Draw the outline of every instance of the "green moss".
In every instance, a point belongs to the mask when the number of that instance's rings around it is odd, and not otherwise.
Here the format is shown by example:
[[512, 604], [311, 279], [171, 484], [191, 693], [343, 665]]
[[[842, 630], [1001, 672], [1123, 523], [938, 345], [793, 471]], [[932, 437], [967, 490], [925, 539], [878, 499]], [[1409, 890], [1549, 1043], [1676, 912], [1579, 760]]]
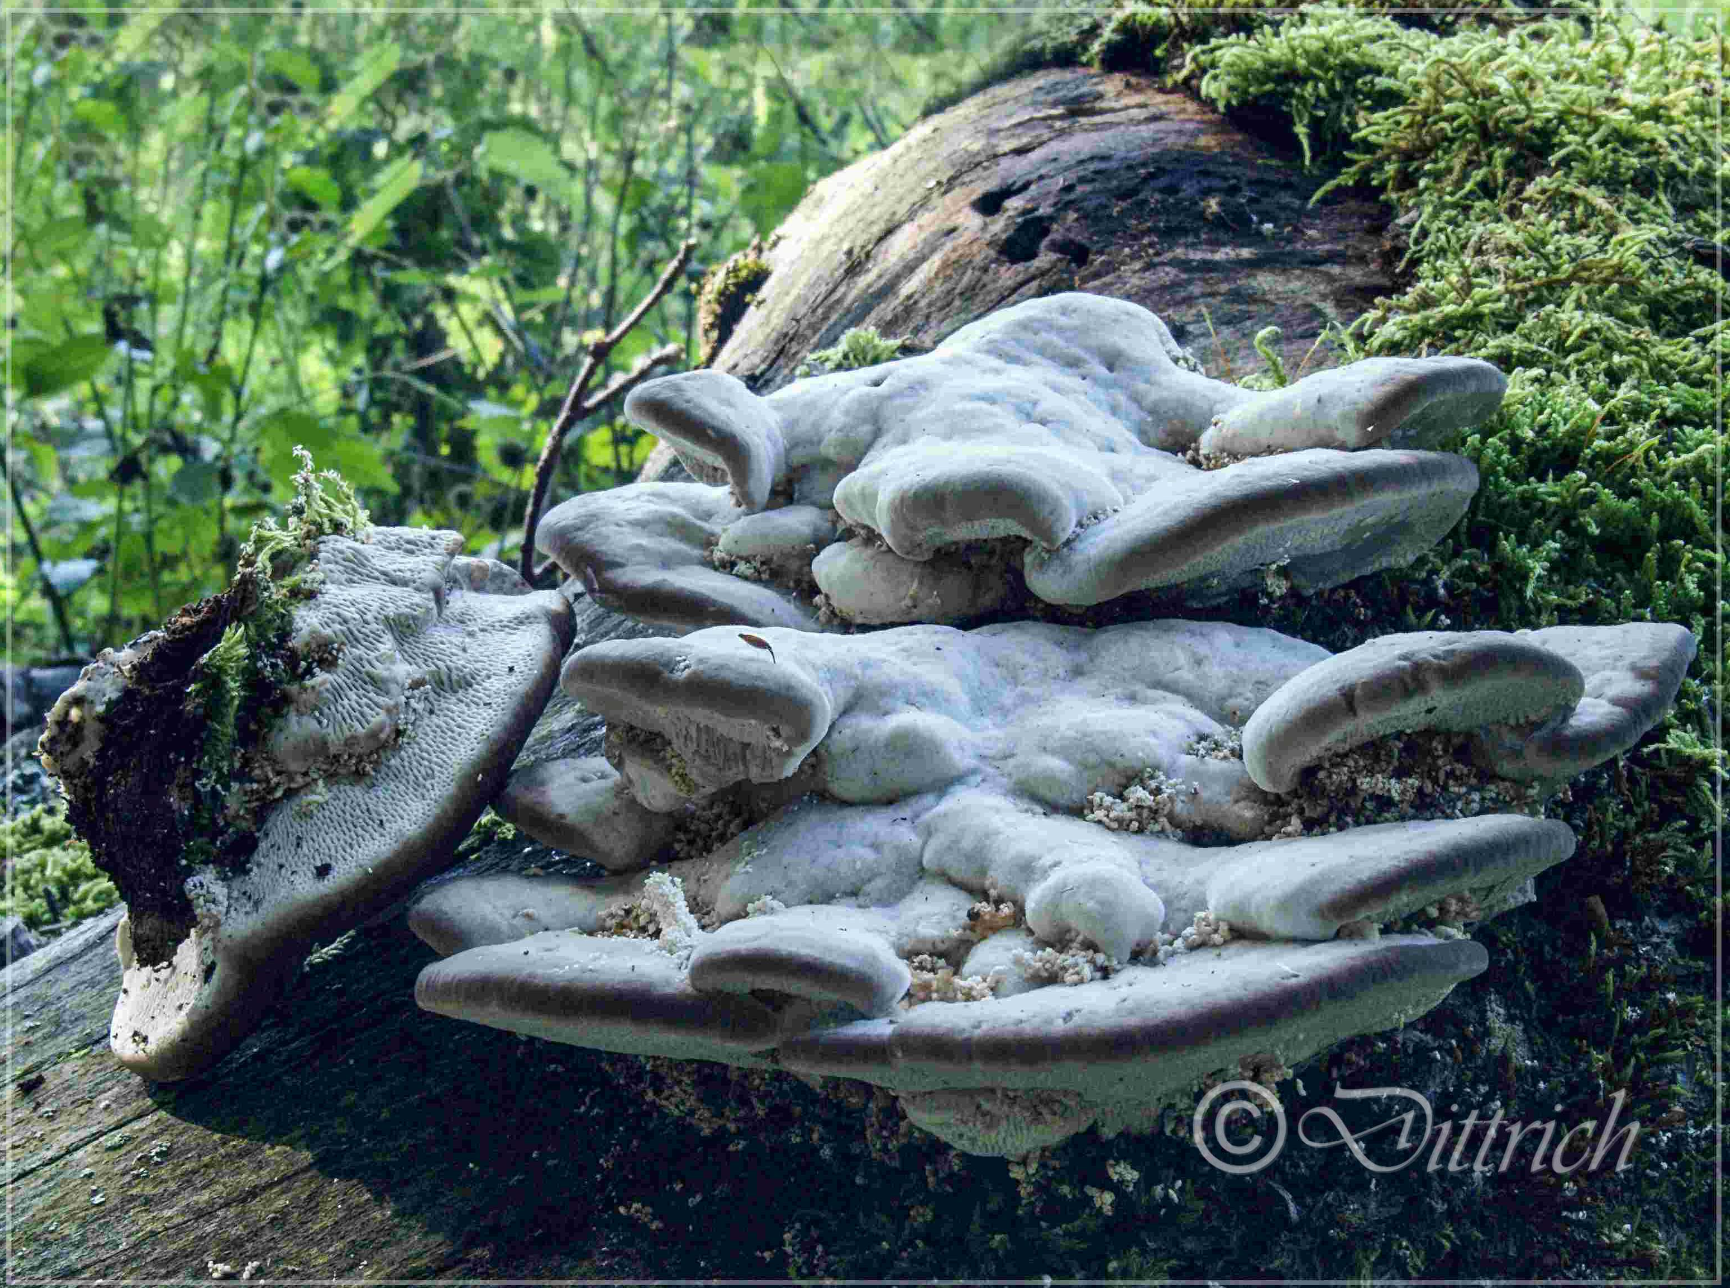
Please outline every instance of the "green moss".
[[355, 536], [371, 523], [352, 487], [333, 470], [314, 474], [311, 453], [297, 445], [293, 450], [303, 468], [293, 476], [295, 495], [288, 507], [283, 526], [267, 515], [254, 526], [240, 554], [240, 568], [252, 567], [266, 574], [270, 579], [285, 583], [309, 560], [318, 539], [333, 535]]
[[[1712, 745], [1725, 665], [1711, 623], [1716, 603], [1716, 371], [1727, 343], [1713, 248], [1727, 241], [1714, 198], [1730, 167], [1715, 130], [1721, 45], [1633, 29], [1612, 15], [1442, 35], [1336, 10], [1309, 10], [1255, 32], [1192, 49], [1186, 75], [1221, 108], [1284, 119], [1314, 164], [1338, 167], [1332, 183], [1378, 190], [1405, 240], [1399, 291], [1336, 336], [1345, 358], [1430, 352], [1481, 356], [1511, 374], [1501, 414], [1448, 445], [1478, 464], [1481, 486], [1461, 526], [1411, 566], [1312, 597], [1238, 606], [1238, 617], [1342, 648], [1399, 628], [1516, 629], [1560, 623], [1681, 622], [1702, 646], [1670, 717], [1636, 749], [1583, 781], [1560, 814], [1579, 836], [1579, 851], [1532, 908], [1481, 927], [1501, 990], [1533, 1042], [1533, 1061], [1476, 1075], [1512, 1102], [1554, 1106], [1566, 1122], [1602, 1118], [1612, 1093], [1627, 1092], [1627, 1113], [1672, 1139], [1643, 1145], [1670, 1161], [1582, 1187], [1569, 1223], [1538, 1218], [1518, 1241], [1478, 1214], [1412, 1225], [1401, 1241], [1358, 1230], [1366, 1273], [1408, 1275], [1416, 1257], [1431, 1272], [1526, 1266], [1543, 1273], [1635, 1264], [1682, 1277], [1705, 1270], [1713, 1153], [1703, 1131], [1715, 1088], [1693, 1071], [1709, 1065], [1715, 1019], [1706, 1000], [1718, 908], [1710, 896], [1723, 754]], [[1581, 926], [1580, 891], [1601, 895], [1615, 932], [1601, 940]], [[1541, 1215], [1545, 1188], [1509, 1179], [1504, 1201]], [[1417, 1027], [1439, 1035], [1467, 992]], [[1360, 1081], [1398, 1082], [1380, 1063], [1362, 1068]], [[1279, 1252], [1282, 1268], [1304, 1255], [1295, 1239]], [[1359, 1041], [1329, 1055], [1334, 1064], [1375, 1043]]]
[[744, 314], [755, 301], [755, 292], [769, 278], [771, 270], [764, 258], [764, 248], [760, 239], [754, 239], [748, 247], [710, 269], [704, 278], [698, 294], [698, 322], [701, 351], [699, 366], [710, 367]]
[[886, 339], [872, 327], [857, 327], [846, 331], [836, 346], [811, 353], [798, 367], [795, 374], [800, 378], [866, 367], [893, 360], [901, 356], [909, 343], [904, 339]]
[[100, 914], [118, 901], [116, 886], [95, 866], [88, 846], [75, 836], [61, 809], [41, 806], [0, 824], [0, 851], [6, 858], [9, 873], [5, 891], [0, 900], [0, 916], [19, 916], [33, 930], [52, 925], [66, 926]]
[[1187, 82], [1199, 76], [1199, 96], [1219, 107], [1280, 114], [1296, 133], [1306, 166], [1314, 162], [1316, 152], [1332, 153], [1344, 145], [1368, 113], [1396, 101], [1398, 92], [1389, 82], [1401, 66], [1435, 38], [1383, 16], [1370, 16], [1344, 7], [1320, 6], [1307, 9], [1293, 20], [1272, 25], [1258, 24], [1250, 34], [1233, 33], [1191, 49], [1175, 76]]
[[1024, 74], [1048, 68], [1082, 66], [1087, 60], [1088, 52], [1101, 33], [1110, 13], [1087, 4], [1060, 4], [1024, 19], [1017, 38], [989, 60], [978, 72], [949, 89], [933, 96], [921, 107], [920, 118], [938, 114], [989, 87]]
[[[1282, 0], [1196, 0], [1192, 3], [1152, 5], [1136, 0], [1102, 6], [1074, 0], [1061, 0], [1025, 21], [1019, 38], [993, 57], [975, 76], [929, 100], [922, 108], [921, 117], [939, 113], [985, 89], [1023, 74], [1050, 68], [1090, 66], [1109, 71], [1165, 74], [1172, 85], [1185, 84], [1193, 90], [1195, 75], [1183, 71], [1189, 50], [1210, 41], [1234, 35], [1246, 36], [1278, 23], [1294, 7]], [[1366, 0], [1355, 8], [1394, 14], [1398, 23], [1408, 29], [1448, 32], [1475, 24], [1501, 30], [1533, 19], [1499, 0], [1474, 0], [1439, 10], [1428, 0]], [[1571, 8], [1573, 4], [1558, 0], [1548, 8]]]

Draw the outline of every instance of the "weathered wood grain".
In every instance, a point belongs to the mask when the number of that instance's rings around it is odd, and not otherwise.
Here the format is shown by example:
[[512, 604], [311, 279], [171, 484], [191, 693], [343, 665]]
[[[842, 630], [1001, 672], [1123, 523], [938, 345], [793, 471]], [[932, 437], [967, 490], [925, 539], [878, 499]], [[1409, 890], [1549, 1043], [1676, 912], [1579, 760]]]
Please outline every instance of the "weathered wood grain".
[[[1332, 318], [1348, 322], [1393, 287], [1382, 238], [1389, 216], [1379, 203], [1342, 192], [1309, 206], [1321, 179], [1205, 106], [1144, 76], [1068, 69], [1037, 72], [988, 89], [913, 129], [893, 146], [821, 181], [784, 223], [764, 258], [772, 271], [714, 363], [765, 393], [786, 382], [807, 352], [835, 343], [848, 328], [865, 325], [930, 346], [967, 321], [1012, 303], [1067, 289], [1131, 299], [1159, 314], [1216, 378], [1240, 377], [1263, 366], [1251, 343], [1261, 328], [1277, 324], [1287, 370], [1296, 368]], [[1338, 360], [1325, 346], [1311, 360], [1311, 369]]]

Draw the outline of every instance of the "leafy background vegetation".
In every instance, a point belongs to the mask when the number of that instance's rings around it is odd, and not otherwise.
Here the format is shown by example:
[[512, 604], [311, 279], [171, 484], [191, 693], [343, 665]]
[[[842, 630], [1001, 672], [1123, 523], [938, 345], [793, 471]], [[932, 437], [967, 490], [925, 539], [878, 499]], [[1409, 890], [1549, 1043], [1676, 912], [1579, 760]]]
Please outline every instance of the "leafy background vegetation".
[[[3, 594], [16, 658], [82, 654], [128, 639], [226, 582], [251, 522], [284, 499], [297, 443], [359, 487], [377, 522], [448, 526], [512, 559], [534, 460], [585, 345], [628, 313], [687, 235], [698, 242], [689, 276], [610, 357], [617, 370], [669, 340], [696, 357], [695, 287], [707, 268], [774, 227], [815, 180], [899, 136], [930, 93], [979, 68], [1009, 33], [1003, 21], [959, 4], [944, 12], [766, 11], [511, 15], [293, 13], [167, 14], [101, 6], [12, 18], [10, 295], [12, 430], [6, 477], [20, 520]], [[650, 446], [612, 407], [572, 434], [552, 496], [614, 484], [629, 476]]]
[[[1369, 1177], [1296, 1152], [1264, 1181], [1220, 1177], [1176, 1139], [1076, 1140], [1041, 1180], [904, 1141], [874, 1173], [881, 1201], [859, 1207], [841, 1178], [846, 1228], [801, 1216], [782, 1231], [786, 1270], [801, 1274], [1191, 1276], [1710, 1275], [1721, 1017], [1712, 990], [1724, 910], [1715, 888], [1723, 669], [1717, 500], [1722, 441], [1722, 2], [1536, 14], [1486, 4], [1438, 15], [1417, 4], [1280, 10], [1254, 1], [1215, 5], [1058, 6], [1030, 21], [973, 12], [754, 11], [570, 18], [278, 15], [199, 20], [93, 12], [15, 20], [10, 488], [19, 507], [6, 594], [17, 658], [116, 644], [225, 580], [246, 527], [285, 493], [296, 442], [352, 478], [378, 521], [450, 525], [510, 558], [531, 464], [585, 343], [628, 311], [686, 235], [700, 243], [689, 281], [776, 224], [815, 179], [894, 139], [918, 114], [1021, 67], [1088, 64], [1161, 76], [1283, 147], [1321, 176], [1386, 202], [1401, 256], [1397, 293], [1335, 336], [1348, 353], [1473, 353], [1513, 374], [1505, 411], [1455, 445], [1479, 464], [1483, 485], [1463, 525], [1415, 565], [1312, 598], [1243, 603], [1237, 613], [1340, 649], [1387, 630], [1667, 620], [1690, 626], [1702, 647], [1673, 715], [1635, 751], [1584, 778], [1560, 812], [1582, 843], [1533, 904], [1482, 927], [1493, 972], [1414, 1027], [1342, 1045], [1281, 1086], [1293, 1112], [1325, 1100], [1331, 1081], [1421, 1086], [1585, 1122], [1624, 1091], [1668, 1170], [1494, 1179], [1494, 1194], [1447, 1176]], [[603, 411], [571, 437], [554, 497], [627, 478], [648, 443]], [[698, 356], [694, 294], [679, 291], [612, 358], [619, 370], [668, 339]], [[32, 815], [20, 833], [60, 857], [58, 904], [89, 879], [48, 817]], [[685, 1077], [632, 1062], [632, 1079]], [[693, 1252], [688, 1273], [718, 1272]]]

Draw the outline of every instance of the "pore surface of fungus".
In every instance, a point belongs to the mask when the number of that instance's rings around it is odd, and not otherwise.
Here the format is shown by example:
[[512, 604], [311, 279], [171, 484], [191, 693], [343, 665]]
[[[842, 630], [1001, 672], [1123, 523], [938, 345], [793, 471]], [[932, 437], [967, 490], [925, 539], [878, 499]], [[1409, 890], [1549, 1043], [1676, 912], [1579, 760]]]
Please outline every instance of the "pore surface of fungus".
[[[686, 818], [717, 798], [745, 800], [754, 817], [715, 848], [598, 882], [485, 878], [439, 886], [410, 921], [446, 958], [422, 973], [416, 999], [438, 1013], [602, 1049], [703, 1058], [861, 1079], [900, 1091], [915, 1121], [967, 1150], [1018, 1150], [1088, 1126], [1131, 1126], [1206, 1076], [1262, 1051], [1290, 1065], [1334, 1041], [1418, 1016], [1488, 961], [1457, 923], [1509, 905], [1529, 878], [1574, 852], [1570, 828], [1540, 815], [1541, 798], [1469, 764], [1471, 740], [1484, 730], [1511, 762], [1532, 763], [1517, 737], [1547, 745], [1596, 688], [1642, 732], [1673, 699], [1692, 637], [1670, 631], [1576, 630], [1564, 636], [1392, 636], [1342, 656], [1262, 627], [1152, 620], [1097, 629], [1019, 622], [964, 631], [933, 624], [849, 636], [779, 628], [709, 628], [676, 638], [615, 639], [573, 653], [560, 687], [607, 721], [611, 800], [573, 791], [573, 812], [617, 811], [620, 796], [652, 814]], [[1317, 777], [1369, 740], [1415, 727], [1456, 731], [1471, 789], [1421, 798], [1432, 811], [1314, 831], [1285, 825]], [[1351, 739], [1309, 711], [1315, 692], [1339, 702], [1339, 675], [1357, 666], [1361, 688], [1399, 710], [1409, 688], [1436, 694], [1448, 720], [1382, 723], [1369, 697]], [[1234, 749], [1272, 708], [1275, 743], [1306, 749], [1286, 789], [1268, 790]], [[1461, 648], [1553, 680], [1533, 698], [1512, 702], [1477, 665], [1446, 665]], [[1163, 808], [1120, 820], [1098, 803], [1154, 781]], [[740, 796], [795, 783], [796, 799]]]
[[340, 483], [313, 479], [308, 463], [288, 530], [266, 525], [256, 530], [235, 585], [119, 650], [105, 650], [55, 706], [42, 741], [44, 760], [65, 785], [71, 816], [129, 905], [116, 944], [125, 973], [109, 1036], [122, 1063], [155, 1081], [185, 1078], [208, 1066], [239, 1042], [316, 939], [349, 929], [445, 862], [492, 795], [552, 689], [571, 628], [570, 604], [556, 592], [532, 593], [513, 571], [493, 561], [461, 557], [457, 533], [369, 526]]
[[670, 443], [700, 484], [642, 483], [571, 499], [549, 512], [538, 531], [539, 545], [610, 607], [678, 630], [723, 623], [812, 627], [833, 619], [865, 624], [963, 621], [999, 607], [1013, 566], [1034, 596], [1055, 604], [1090, 607], [1136, 590], [1156, 590], [1194, 604], [1220, 599], [1278, 563], [1300, 588], [1324, 587], [1408, 561], [1458, 521], [1478, 484], [1472, 463], [1435, 449], [1450, 432], [1479, 422], [1498, 407], [1507, 382], [1490, 364], [1466, 358], [1377, 359], [1311, 375], [1273, 393], [1248, 390], [1203, 376], [1156, 316], [1128, 301], [1074, 292], [1023, 302], [961, 328], [930, 353], [807, 379], [760, 398], [734, 377], [705, 369], [648, 381], [627, 398], [626, 414]]

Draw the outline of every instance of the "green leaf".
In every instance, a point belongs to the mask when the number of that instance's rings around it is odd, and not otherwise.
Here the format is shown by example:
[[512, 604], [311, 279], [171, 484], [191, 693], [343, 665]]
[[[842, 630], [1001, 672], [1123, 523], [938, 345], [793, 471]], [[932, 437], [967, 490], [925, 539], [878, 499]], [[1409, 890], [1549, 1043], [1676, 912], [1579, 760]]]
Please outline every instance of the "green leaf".
[[216, 462], [189, 460], [184, 462], [169, 482], [168, 490], [171, 497], [181, 504], [192, 505], [203, 505], [215, 498], [220, 490], [220, 467]]
[[328, 171], [322, 168], [300, 165], [289, 168], [284, 177], [289, 186], [328, 210], [337, 209], [341, 203], [342, 191], [340, 186]]
[[305, 447], [322, 467], [323, 458], [337, 441], [336, 429], [303, 410], [286, 409], [269, 416], [259, 425], [259, 454], [272, 476], [279, 480], [286, 480], [298, 467], [293, 455], [295, 446]]
[[83, 335], [52, 345], [17, 345], [14, 352], [14, 384], [22, 384], [25, 397], [45, 397], [79, 385], [93, 378], [107, 363], [113, 351], [103, 335]]
[[326, 111], [326, 126], [336, 128], [346, 121], [372, 93], [390, 77], [401, 63], [402, 53], [401, 47], [392, 41], [372, 49], [362, 58], [353, 76], [333, 97]]
[[130, 220], [129, 235], [133, 244], [141, 249], [155, 249], [167, 245], [171, 235], [167, 226], [150, 213], [142, 210], [134, 210]]
[[803, 166], [797, 163], [785, 162], [766, 162], [751, 167], [741, 188], [739, 204], [760, 235], [770, 233], [798, 204], [805, 194], [806, 182]]
[[171, 137], [179, 137], [197, 126], [201, 126], [209, 104], [209, 96], [203, 93], [194, 93], [178, 99], [158, 120], [165, 132]]
[[563, 195], [568, 186], [570, 175], [551, 145], [533, 132], [518, 127], [487, 132], [483, 139], [482, 163], [489, 169], [504, 173], [525, 183], [533, 184]]
[[287, 78], [307, 93], [316, 93], [320, 90], [321, 79], [318, 67], [306, 54], [294, 49], [278, 49], [267, 52], [263, 61], [269, 70]]
[[76, 119], [108, 135], [117, 136], [123, 133], [125, 128], [125, 119], [117, 105], [107, 100], [94, 98], [87, 98], [74, 103], [72, 111]]
[[117, 63], [124, 63], [130, 60], [141, 50], [172, 11], [165, 9], [154, 9], [135, 14], [115, 37], [110, 46], [109, 51]]
[[327, 272], [384, 222], [387, 216], [417, 188], [422, 176], [422, 166], [418, 159], [406, 156], [390, 166], [380, 178], [378, 190], [351, 215], [344, 244], [322, 267]]
[[224, 404], [233, 386], [231, 370], [226, 362], [219, 360], [206, 371], [191, 370], [184, 378], [198, 391], [206, 419], [213, 424], [223, 419]]
[[635, 214], [652, 199], [659, 189], [654, 182], [638, 174], [628, 184], [622, 198], [622, 207], [627, 214]]
[[514, 293], [513, 299], [519, 307], [547, 303], [557, 303], [565, 297], [566, 291], [563, 287], [553, 285]]
[[351, 485], [395, 494], [398, 489], [377, 442], [361, 435], [351, 418], [347, 430], [339, 434], [326, 448], [320, 464], [337, 470]]
[[78, 248], [90, 235], [91, 229], [82, 216], [69, 216], [52, 220], [35, 229], [19, 228], [18, 233], [19, 242], [36, 261], [45, 262], [62, 259]]

